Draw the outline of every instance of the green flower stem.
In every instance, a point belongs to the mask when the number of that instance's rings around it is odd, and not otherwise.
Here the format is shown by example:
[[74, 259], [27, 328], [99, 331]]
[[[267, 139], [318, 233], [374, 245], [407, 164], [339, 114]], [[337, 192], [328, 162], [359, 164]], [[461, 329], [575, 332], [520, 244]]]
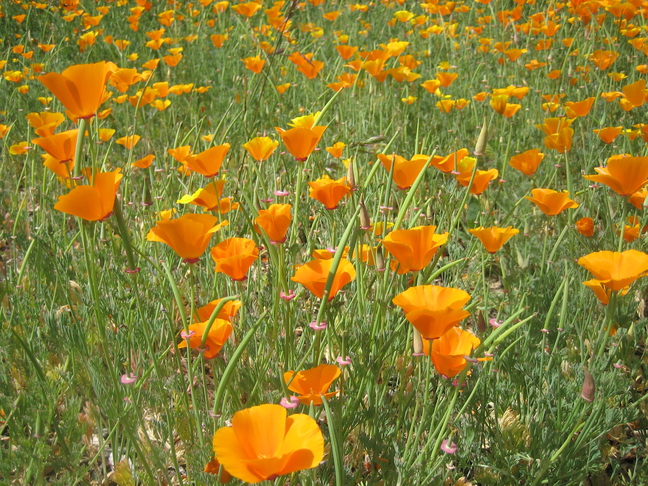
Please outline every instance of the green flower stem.
[[79, 119], [77, 141], [75, 151], [75, 163], [73, 173], [75, 178], [81, 177], [82, 163], [83, 143], [87, 124], [87, 120], [82, 118], [83, 119]]
[[596, 358], [602, 358], [609, 340], [612, 327], [615, 323], [615, 319], [618, 302], [618, 291], [612, 291], [610, 295], [609, 302], [606, 309], [604, 324], [599, 331], [596, 346], [597, 351]]
[[624, 240], [625, 227], [627, 211], [627, 206], [625, 202], [626, 201], [622, 201], [622, 216], [621, 221], [619, 227], [619, 233], [620, 231], [618, 242], [618, 247], [617, 251], [622, 252]]
[[201, 348], [204, 348], [207, 339], [212, 326], [216, 319], [218, 315], [223, 308], [227, 302], [238, 299], [241, 296], [237, 295], [233, 295], [222, 298], [211, 314], [209, 319], [206, 324], [204, 333], [202, 337], [201, 344]]
[[[399, 212], [394, 225], [393, 230], [399, 230], [406, 213], [410, 206], [419, 186], [425, 177], [426, 171], [430, 163], [436, 152], [437, 151], [433, 151], [432, 153], [418, 175], [415, 181], [409, 190], [405, 199], [399, 208]], [[392, 165], [392, 169], [395, 167], [395, 161]]]
[[330, 439], [331, 449], [333, 457], [335, 472], [335, 486], [344, 486], [344, 478], [343, 453], [342, 446], [338, 437], [337, 436], [337, 425], [333, 418], [328, 402], [325, 396], [322, 394], [321, 396], [326, 415]]

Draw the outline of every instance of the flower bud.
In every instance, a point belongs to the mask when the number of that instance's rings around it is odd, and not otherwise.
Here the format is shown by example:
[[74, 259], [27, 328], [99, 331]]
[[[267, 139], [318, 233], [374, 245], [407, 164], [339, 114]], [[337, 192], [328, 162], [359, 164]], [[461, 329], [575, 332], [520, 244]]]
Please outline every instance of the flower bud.
[[585, 400], [592, 403], [595, 397], [596, 387], [593, 378], [589, 372], [586, 367], [583, 367], [585, 378], [584, 376], [584, 381], [582, 389], [581, 397]]
[[482, 127], [475, 147], [474, 154], [475, 155], [479, 156], [484, 154], [488, 139], [488, 129], [487, 120], [485, 116]]
[[347, 169], [347, 185], [354, 191], [357, 187], [355, 176], [354, 165], [353, 163], [354, 161], [352, 157], [349, 161]]
[[359, 204], [361, 208], [360, 213], [360, 223], [361, 229], [366, 230], [371, 229], [371, 221], [370, 216], [364, 203], [363, 197], [361, 197]]

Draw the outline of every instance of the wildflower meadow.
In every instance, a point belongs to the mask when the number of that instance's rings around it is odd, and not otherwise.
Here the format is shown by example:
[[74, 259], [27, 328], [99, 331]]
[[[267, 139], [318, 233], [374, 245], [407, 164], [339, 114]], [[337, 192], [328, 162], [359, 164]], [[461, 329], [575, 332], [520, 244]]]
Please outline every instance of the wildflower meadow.
[[648, 485], [647, 301], [648, 297], [648, 0], [376, 0], [353, 3], [340, 0], [4, 0], [0, 12], [0, 485], [192, 485], [215, 484], [441, 486], [514, 485]]

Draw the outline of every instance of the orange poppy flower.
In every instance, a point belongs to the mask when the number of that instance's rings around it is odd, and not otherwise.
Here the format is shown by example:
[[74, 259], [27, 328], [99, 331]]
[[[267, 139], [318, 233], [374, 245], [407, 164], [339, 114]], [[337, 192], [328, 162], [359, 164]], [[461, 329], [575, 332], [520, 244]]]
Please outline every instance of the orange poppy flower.
[[606, 70], [616, 61], [619, 56], [619, 52], [608, 50], [596, 50], [587, 57], [600, 70]]
[[640, 190], [634, 193], [628, 198], [628, 202], [629, 202], [638, 209], [641, 210], [643, 209], [645, 201], [648, 196], [648, 189], [644, 187]]
[[622, 90], [625, 97], [628, 101], [633, 107], [637, 107], [641, 106], [645, 103], [648, 92], [646, 89], [646, 79], [641, 79], [633, 83], [625, 86]]
[[48, 136], [32, 140], [33, 143], [39, 146], [49, 154], [60, 162], [74, 162], [75, 152], [78, 134], [78, 130], [75, 129]]
[[233, 415], [231, 427], [220, 428], [213, 436], [213, 450], [218, 461], [231, 475], [248, 483], [256, 483], [300, 470], [314, 468], [322, 461], [324, 453], [324, 439], [322, 433], [314, 419], [304, 414], [295, 414], [288, 416], [285, 408], [280, 405], [266, 404], [239, 411]]
[[518, 170], [528, 176], [533, 176], [537, 170], [539, 165], [543, 159], [545, 154], [539, 152], [539, 149], [533, 149], [511, 157], [509, 164], [512, 167]]
[[262, 70], [266, 62], [264, 59], [257, 55], [258, 56], [248, 57], [241, 60], [244, 62], [246, 68], [256, 74], [259, 74]]
[[546, 136], [544, 140], [545, 146], [549, 149], [553, 149], [561, 153], [567, 152], [571, 150], [574, 131], [571, 127], [565, 127], [560, 130], [556, 133], [551, 135]]
[[351, 190], [346, 181], [346, 177], [343, 177], [335, 181], [325, 174], [321, 178], [309, 183], [310, 188], [309, 193], [309, 197], [315, 199], [324, 204], [327, 209], [332, 210], [337, 208], [340, 200], [346, 196]]
[[399, 263], [398, 273], [403, 274], [409, 271], [419, 271], [426, 267], [431, 261], [438, 249], [447, 242], [449, 233], [435, 234], [436, 226], [419, 226], [408, 230], [402, 230], [392, 231], [383, 239], [382, 244], [387, 250]]
[[[215, 318], [226, 320], [231, 322], [232, 320], [237, 314], [242, 305], [242, 302], [238, 300], [228, 300]], [[207, 321], [210, 319], [211, 315], [222, 299], [216, 299], [201, 307], [196, 310], [197, 315], [201, 321]]]
[[584, 218], [579, 219], [575, 224], [577, 231], [584, 236], [589, 237], [594, 237], [594, 222], [592, 218], [586, 217], [582, 217]]
[[562, 117], [555, 117], [551, 118], [546, 118], [543, 123], [535, 126], [543, 131], [546, 136], [547, 136], [559, 133], [562, 129], [570, 127], [574, 120]]
[[469, 155], [468, 149], [462, 148], [457, 151], [446, 156], [434, 156], [431, 161], [430, 164], [445, 173], [449, 173], [455, 170], [456, 166], [460, 163], [463, 158]]
[[273, 244], [282, 243], [286, 240], [286, 233], [292, 221], [291, 208], [293, 207], [289, 204], [273, 204], [264, 210], [259, 210], [259, 215], [255, 220], [255, 229], [260, 233], [260, 228], [263, 230]]
[[612, 290], [620, 290], [634, 282], [634, 281], [648, 273], [648, 255], [642, 252], [635, 250], [629, 250], [622, 252], [603, 251], [591, 253], [579, 259], [577, 263], [587, 269], [604, 286]]
[[225, 180], [218, 180], [208, 184], [206, 187], [199, 189], [191, 195], [186, 195], [181, 198], [177, 202], [181, 204], [191, 204], [203, 207], [204, 211], [212, 211], [224, 214], [239, 208], [239, 204], [232, 202], [234, 198], [225, 198], [221, 199]]
[[402, 190], [409, 189], [412, 185], [429, 160], [429, 156], [420, 154], [413, 156], [410, 161], [401, 156], [395, 154], [388, 156], [384, 154], [378, 154], [377, 157], [388, 172], [392, 171], [392, 164], [394, 164], [393, 174], [392, 178], [397, 187]]
[[127, 149], [129, 150], [135, 147], [139, 141], [141, 137], [138, 135], [131, 135], [133, 136], [128, 136], [119, 138], [116, 142], [117, 144], [121, 145]]
[[[322, 299], [327, 281], [333, 261], [333, 258], [327, 260], [317, 259], [311, 261], [299, 267], [295, 274], [290, 280], [301, 284], [313, 293], [317, 297]], [[328, 297], [328, 301], [331, 301], [344, 286], [353, 281], [356, 277], [356, 272], [352, 263], [346, 259], [342, 258], [336, 271]]]
[[549, 189], [536, 188], [532, 190], [532, 197], [524, 197], [538, 206], [543, 213], [549, 216], [556, 215], [567, 209], [579, 207], [577, 203], [569, 198], [569, 195], [567, 191], [559, 192]]
[[568, 102], [564, 103], [566, 115], [571, 119], [579, 117], [583, 117], [588, 115], [595, 101], [595, 97], [591, 97], [579, 102]]
[[327, 127], [321, 126], [314, 126], [311, 128], [301, 127], [297, 127], [287, 130], [277, 127], [275, 128], [279, 133], [286, 147], [296, 160], [301, 162], [306, 161], [317, 145]]
[[498, 251], [510, 238], [519, 233], [519, 230], [511, 227], [504, 228], [492, 227], [484, 228], [483, 226], [476, 229], [469, 229], [468, 231], [480, 240], [487, 251], [492, 254]]
[[187, 155], [184, 161], [187, 168], [208, 177], [213, 177], [217, 174], [230, 147], [230, 143], [225, 143], [225, 144], [214, 146], [198, 154], [192, 155]]
[[620, 134], [624, 127], [620, 126], [618, 127], [606, 127], [602, 129], [597, 129], [593, 130], [599, 137], [604, 143], [609, 144], [613, 142]]
[[151, 154], [148, 155], [136, 161], [131, 163], [132, 166], [135, 167], [144, 169], [150, 167], [155, 159], [155, 155]]
[[252, 1], [249, 2], [235, 5], [231, 7], [234, 11], [243, 16], [249, 18], [251, 17], [262, 7], [260, 3]]
[[470, 312], [461, 309], [472, 297], [463, 290], [430, 285], [421, 285], [423, 286], [412, 287], [396, 296], [391, 302], [403, 309], [406, 318], [419, 332], [424, 339], [436, 339], [440, 337], [451, 328], [470, 315]]
[[106, 83], [117, 67], [114, 63], [102, 61], [94, 64], [82, 64], [70, 66], [61, 73], [49, 73], [36, 78], [47, 87], [59, 100], [71, 114], [78, 118], [84, 119], [94, 117], [99, 107], [106, 100]]
[[[487, 188], [491, 181], [496, 179], [500, 172], [496, 169], [490, 169], [488, 170], [477, 170], [469, 193], [477, 195], [482, 194]], [[472, 177], [472, 166], [469, 170], [461, 173], [454, 178], [464, 187], [468, 186]], [[474, 161], [473, 166], [474, 168]]]
[[599, 175], [586, 175], [582, 177], [608, 186], [619, 195], [625, 196], [629, 196], [636, 192], [648, 182], [648, 156], [638, 157], [634, 157], [627, 155], [614, 155], [608, 159], [607, 167], [597, 167], [594, 169]]
[[212, 258], [216, 264], [215, 273], [224, 273], [236, 281], [242, 281], [247, 279], [247, 273], [251, 265], [258, 259], [259, 251], [256, 243], [252, 240], [245, 238], [238, 238], [234, 237], [223, 241], [211, 249], [211, 254]]
[[465, 367], [467, 363], [465, 357], [470, 355], [481, 343], [480, 339], [469, 332], [456, 327], [452, 327], [442, 336], [432, 342], [431, 357], [437, 371], [446, 378], [452, 378], [462, 371]]
[[56, 128], [65, 121], [65, 117], [62, 113], [43, 112], [39, 113], [31, 113], [25, 116], [31, 127], [34, 128], [35, 133], [41, 137], [47, 137], [53, 135]]
[[334, 158], [338, 158], [339, 159], [342, 155], [343, 151], [346, 146], [346, 144], [342, 142], [336, 142], [333, 146], [329, 147], [326, 148], [327, 152], [329, 152]]
[[228, 224], [227, 220], [217, 224], [218, 218], [208, 214], [186, 214], [179, 218], [158, 221], [156, 226], [151, 229], [147, 235], [147, 241], [154, 241], [164, 243], [168, 245], [187, 263], [196, 263], [205, 251], [212, 235]]
[[279, 143], [278, 141], [274, 141], [268, 137], [257, 137], [242, 145], [246, 150], [258, 163], [268, 159], [276, 149]]
[[189, 336], [185, 337], [182, 342], [178, 344], [177, 348], [186, 348], [189, 340], [189, 346], [193, 349], [199, 350], [204, 352], [203, 356], [207, 359], [215, 358], [229, 337], [233, 329], [232, 324], [227, 320], [216, 318], [213, 323], [205, 342], [205, 348], [201, 349], [202, 339], [206, 329], [207, 322], [194, 323], [189, 326]]
[[288, 385], [288, 390], [292, 391], [299, 394], [298, 398], [301, 403], [305, 405], [322, 405], [322, 400], [321, 395], [325, 396], [327, 400], [339, 393], [339, 391], [327, 392], [333, 381], [337, 379], [341, 373], [341, 369], [335, 365], [321, 364], [319, 366], [303, 371], [298, 372], [290, 371], [283, 373], [284, 382]]
[[[595, 279], [590, 280], [581, 283], [591, 289], [599, 301], [604, 305], [608, 305], [612, 290], [608, 288], [604, 287], [600, 281]], [[622, 288], [620, 294], [621, 295], [625, 295], [629, 290], [629, 286]]]
[[522, 105], [516, 104], [512, 104], [508, 103], [509, 95], [498, 95], [492, 97], [489, 103], [492, 108], [499, 114], [509, 118], [519, 111]]
[[101, 221], [109, 217], [112, 213], [116, 195], [122, 176], [120, 167], [112, 172], [95, 173], [91, 178], [91, 185], [84, 185], [78, 186], [73, 189], [66, 195], [59, 196], [58, 201], [54, 206], [55, 209], [65, 213], [73, 215], [87, 221]]

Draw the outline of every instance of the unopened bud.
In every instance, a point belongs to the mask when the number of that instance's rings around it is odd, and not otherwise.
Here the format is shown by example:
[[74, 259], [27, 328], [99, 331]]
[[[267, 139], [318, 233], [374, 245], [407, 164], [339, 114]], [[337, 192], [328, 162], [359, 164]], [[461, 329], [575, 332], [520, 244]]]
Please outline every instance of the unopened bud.
[[385, 261], [382, 248], [377, 248], [376, 251], [375, 265], [377, 271], [384, 271], [386, 266], [385, 265]]
[[371, 220], [367, 209], [364, 203], [363, 197], [361, 197], [359, 204], [361, 209], [360, 212], [360, 219], [361, 229], [366, 230], [371, 229]]
[[419, 331], [415, 329], [414, 328], [413, 335], [413, 351], [414, 355], [418, 355], [423, 354], [423, 343], [421, 335]]
[[477, 328], [480, 333], [484, 333], [487, 329], [486, 322], [483, 311], [481, 311], [481, 310], [477, 312]]
[[353, 166], [353, 162], [354, 162], [353, 158], [350, 158], [349, 161], [347, 169], [347, 181], [348, 187], [350, 187], [353, 191], [357, 188], [355, 176], [355, 172]]
[[145, 178], [144, 190], [142, 204], [144, 206], [150, 206], [154, 203], [153, 202], [152, 196], [150, 190], [150, 186], [148, 178]]
[[582, 389], [581, 397], [585, 400], [592, 403], [595, 397], [596, 387], [593, 378], [589, 372], [586, 367], [583, 367], [584, 373], [584, 381]]
[[485, 151], [488, 139], [488, 127], [486, 117], [484, 117], [483, 124], [475, 147], [474, 154], [478, 156], [483, 155]]

